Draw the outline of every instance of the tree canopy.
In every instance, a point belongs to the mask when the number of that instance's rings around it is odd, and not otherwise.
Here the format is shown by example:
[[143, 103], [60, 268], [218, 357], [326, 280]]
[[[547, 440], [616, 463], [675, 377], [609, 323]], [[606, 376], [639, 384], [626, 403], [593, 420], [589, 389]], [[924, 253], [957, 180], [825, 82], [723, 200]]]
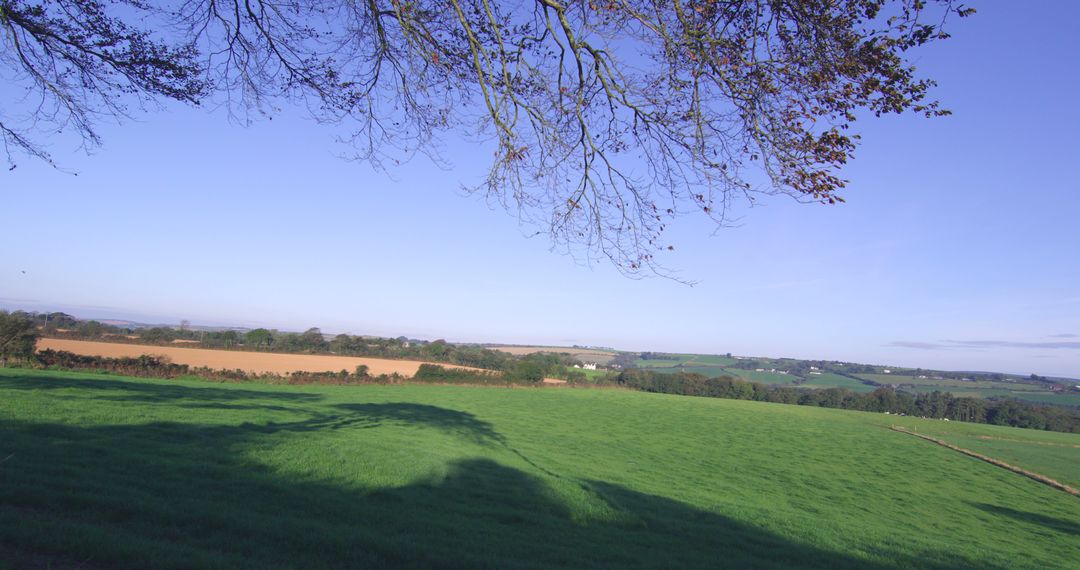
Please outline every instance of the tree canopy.
[[27, 359], [33, 356], [38, 336], [33, 320], [25, 314], [19, 312], [11, 313], [0, 310], [0, 366], [6, 365], [9, 358]]
[[439, 161], [439, 143], [449, 136], [478, 140], [494, 149], [489, 172], [469, 188], [511, 212], [566, 251], [610, 260], [623, 272], [634, 276], [660, 267], [656, 254], [672, 247], [664, 232], [682, 215], [703, 215], [722, 225], [736, 201], [753, 201], [755, 194], [786, 194], [805, 201], [832, 203], [843, 200], [840, 168], [851, 158], [859, 139], [851, 127], [859, 116], [911, 112], [932, 117], [948, 113], [929, 95], [934, 80], [917, 75], [908, 50], [945, 37], [947, 20], [974, 12], [952, 0], [485, 0], [160, 0], [0, 0], [0, 73], [20, 94], [26, 117], [0, 110], [0, 133], [13, 168], [16, 153], [51, 160], [43, 141], [57, 131], [75, 131], [89, 147], [98, 144], [97, 121], [168, 100], [223, 104], [241, 120], [274, 113], [284, 104], [299, 105], [317, 119], [347, 127], [353, 156], [379, 166], [421, 153]]

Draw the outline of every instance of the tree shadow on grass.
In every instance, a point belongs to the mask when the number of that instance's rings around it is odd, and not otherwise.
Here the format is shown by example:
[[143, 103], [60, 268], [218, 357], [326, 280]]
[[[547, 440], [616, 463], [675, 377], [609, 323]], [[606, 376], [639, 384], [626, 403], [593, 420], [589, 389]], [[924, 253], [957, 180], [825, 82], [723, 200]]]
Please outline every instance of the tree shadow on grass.
[[384, 422], [419, 425], [437, 430], [482, 444], [497, 443], [505, 443], [505, 438], [495, 430], [491, 423], [481, 420], [471, 413], [429, 405], [410, 403], [357, 403], [336, 405], [335, 408], [347, 412], [344, 419], [355, 418], [378, 425]]
[[1021, 511], [1002, 506], [983, 503], [969, 502], [975, 507], [987, 512], [1008, 517], [1021, 522], [1039, 525], [1054, 531], [1076, 536], [1080, 536], [1080, 525], [1076, 522], [1025, 511]]
[[540, 478], [486, 459], [467, 459], [450, 463], [445, 476], [400, 487], [357, 488], [278, 472], [250, 459], [249, 449], [275, 445], [277, 431], [301, 432], [378, 426], [386, 422], [407, 422], [482, 441], [503, 441], [490, 425], [462, 412], [414, 404], [357, 404], [337, 407], [350, 413], [284, 424], [227, 426], [168, 423], [83, 428], [50, 423], [0, 422], [0, 459], [11, 454], [0, 466], [0, 544], [9, 551], [31, 553], [24, 560], [79, 560], [87, 567], [120, 568], [401, 568], [650, 568], [661, 567], [734, 568], [805, 568], [976, 567], [970, 563], [941, 554], [897, 557], [889, 564], [860, 559], [801, 543], [721, 515], [603, 481], [583, 481], [583, 487], [614, 514], [580, 522], [580, 505], [570, 504]]
[[150, 403], [173, 403], [183, 400], [224, 404], [241, 400], [268, 400], [293, 403], [314, 402], [323, 399], [323, 395], [297, 391], [249, 390], [235, 387], [219, 388], [207, 382], [207, 386], [195, 386], [158, 382], [136, 382], [105, 377], [100, 378], [84, 377], [37, 376], [29, 375], [0, 375], [0, 389], [30, 390], [79, 389], [79, 398]]

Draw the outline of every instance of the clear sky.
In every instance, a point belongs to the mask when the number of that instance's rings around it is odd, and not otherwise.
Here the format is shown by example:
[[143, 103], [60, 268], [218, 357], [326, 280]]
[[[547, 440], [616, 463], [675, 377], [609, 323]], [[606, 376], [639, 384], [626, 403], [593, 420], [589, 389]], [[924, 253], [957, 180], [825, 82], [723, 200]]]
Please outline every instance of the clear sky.
[[246, 128], [230, 125], [221, 114], [176, 107], [118, 126], [103, 126], [105, 146], [88, 157], [59, 138], [51, 150], [72, 175], [26, 159], [0, 177], [0, 238], [6, 246], [0, 269], [0, 308], [62, 309], [80, 316], [304, 329], [469, 341], [598, 345], [629, 349], [803, 357], [966, 370], [990, 370], [1080, 377], [1080, 143], [1080, 37], [1075, 32], [1080, 2], [1027, 2], [977, 2], [978, 14], [953, 26], [953, 39], [920, 52], [917, 66], [941, 82], [936, 94], [956, 115], [935, 121], [908, 116], [859, 123], [865, 142], [844, 175], [852, 181], [847, 204], [833, 207], [800, 205], [781, 198], [742, 212], [741, 225], [715, 233], [705, 222], [687, 218], [676, 230], [677, 250], [664, 261], [698, 284], [692, 288], [664, 279], [629, 280], [602, 263], [588, 266], [556, 253], [512, 218], [459, 191], [484, 173], [484, 149], [447, 139], [452, 168], [444, 171], [420, 159], [386, 173], [339, 159], [332, 132], [289, 112]]

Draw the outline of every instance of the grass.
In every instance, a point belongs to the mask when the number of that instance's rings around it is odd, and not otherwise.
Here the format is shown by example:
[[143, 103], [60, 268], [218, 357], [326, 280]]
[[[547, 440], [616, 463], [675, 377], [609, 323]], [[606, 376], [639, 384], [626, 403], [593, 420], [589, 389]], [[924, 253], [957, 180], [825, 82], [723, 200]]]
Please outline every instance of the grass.
[[928, 434], [932, 428], [992, 445], [1018, 440], [1062, 445], [1028, 445], [1019, 465], [1074, 478], [1080, 461], [1080, 436], [796, 406], [594, 389], [512, 389], [436, 386], [278, 386], [128, 379], [116, 376], [0, 370], [0, 557], [14, 567], [34, 566], [262, 568], [419, 567], [559, 568], [563, 567], [958, 568], [1067, 568], [1080, 558], [1080, 500], [1033, 481], [886, 427], [894, 421]]
[[[705, 363], [710, 360], [718, 362], [722, 360], [729, 364], [736, 360], [723, 357], [714, 357], [709, 359], [695, 360], [688, 358], [684, 360], [639, 360], [635, 363], [636, 367], [662, 373], [673, 373], [680, 372], [701, 374], [708, 377], [729, 376], [755, 382], [777, 385], [790, 385], [798, 378], [793, 375], [762, 371], [728, 368], [723, 365]], [[689, 357], [694, 355], [679, 355]]]
[[1043, 392], [1035, 392], [1015, 391], [1010, 394], [1011, 397], [1038, 403], [1047, 403], [1061, 405], [1076, 406], [1080, 406], [1080, 393], [1074, 392], [1065, 393]]
[[682, 360], [649, 359], [640, 359], [640, 358], [633, 363], [633, 367], [646, 369], [665, 368], [675, 368], [686, 361]]
[[798, 377], [788, 374], [782, 374], [774, 372], [738, 369], [727, 369], [726, 373], [730, 375], [740, 377], [746, 380], [765, 384], [784, 385], [791, 385]]
[[843, 388], [857, 392], [870, 392], [877, 388], [852, 378], [832, 373], [809, 374], [802, 386], [806, 387], [821, 388], [830, 388], [834, 387]]
[[969, 449], [1039, 473], [1080, 489], [1080, 438], [1075, 434], [1018, 429], [999, 426], [953, 422], [922, 421], [905, 417], [893, 417], [892, 424], [915, 427], [919, 433], [933, 436], [963, 448]]
[[617, 374], [617, 372], [611, 370], [603, 369], [594, 370], [586, 369], [576, 369], [584, 374], [589, 381], [593, 381], [605, 378], [611, 375]]
[[955, 388], [960, 389], [978, 388], [987, 389], [1018, 390], [1026, 390], [1030, 391], [1036, 389], [1039, 385], [1027, 383], [1013, 382], [1005, 382], [986, 380], [979, 380], [967, 381], [952, 379], [919, 378], [915, 376], [895, 374], [859, 374], [858, 376], [880, 384], [901, 384], [932, 387], [944, 391]]
[[697, 366], [729, 366], [738, 362], [736, 359], [718, 355], [681, 355], [688, 358], [687, 364]]
[[634, 364], [634, 367], [641, 368], [663, 368], [686, 367], [712, 367], [721, 368], [737, 363], [736, 359], [718, 355], [673, 354], [669, 354], [673, 359], [637, 359]]

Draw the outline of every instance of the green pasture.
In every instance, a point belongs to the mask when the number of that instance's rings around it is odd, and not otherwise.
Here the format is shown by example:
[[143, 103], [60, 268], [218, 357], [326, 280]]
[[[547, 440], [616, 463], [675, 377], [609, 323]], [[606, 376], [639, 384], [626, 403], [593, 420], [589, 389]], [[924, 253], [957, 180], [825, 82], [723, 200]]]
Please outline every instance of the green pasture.
[[896, 425], [911, 427], [920, 433], [933, 436], [953, 444], [1042, 474], [1074, 487], [1080, 488], [1080, 444], [1077, 434], [1011, 428], [1007, 427], [959, 422], [946, 422], [939, 420], [922, 420], [914, 418], [893, 416], [890, 422]]
[[834, 388], [832, 387], [844, 388], [856, 392], [870, 392], [877, 388], [875, 387], [846, 376], [826, 372], [821, 374], [811, 374], [806, 376], [806, 381], [800, 386], [816, 388]]
[[1011, 397], [1038, 403], [1046, 403], [1059, 405], [1080, 406], [1080, 392], [1059, 393], [1043, 391], [1035, 392], [1015, 391], [1010, 394]]
[[901, 384], [919, 386], [927, 386], [944, 391], [953, 391], [953, 389], [991, 389], [1032, 391], [1038, 389], [1039, 385], [1026, 383], [983, 380], [966, 381], [955, 379], [920, 378], [916, 376], [893, 374], [859, 374], [856, 376], [881, 384]]
[[749, 381], [762, 383], [764, 384], [789, 385], [798, 379], [797, 375], [783, 374], [765, 371], [759, 372], [755, 370], [747, 370], [730, 368], [726, 370], [726, 374], [739, 377]]
[[589, 381], [595, 381], [604, 378], [608, 376], [617, 374], [617, 371], [615, 371], [604, 369], [593, 370], [583, 369], [577, 369], [577, 371], [584, 373]]
[[[640, 367], [657, 373], [675, 373], [680, 372], [701, 374], [707, 377], [713, 377], [728, 376], [754, 382], [776, 385], [791, 385], [797, 380], [798, 376], [770, 372], [730, 368], [714, 365], [700, 365], [680, 364], [669, 361], [674, 365], [664, 367], [660, 366]], [[661, 362], [659, 361], [651, 360], [643, 362]]]
[[941, 428], [973, 447], [987, 434], [987, 445], [1025, 441], [1022, 451], [999, 446], [1011, 461], [1073, 481], [1080, 468], [1080, 436], [809, 407], [600, 389], [443, 386], [293, 386], [129, 379], [120, 376], [2, 370], [0, 379], [0, 567], [109, 568], [928, 568], [1067, 568], [1080, 559], [1080, 498], [887, 427], [897, 421], [921, 432]]
[[738, 361], [736, 359], [718, 355], [694, 355], [681, 355], [687, 358], [686, 363], [693, 366], [729, 366], [734, 364]]
[[1005, 397], [1023, 400], [1035, 403], [1071, 406], [1080, 406], [1080, 393], [1057, 393], [1049, 391], [1032, 392], [1028, 391], [973, 387], [967, 388], [949, 388], [921, 385], [912, 387], [904, 387], [903, 390], [915, 393], [929, 393], [935, 391], [947, 392], [959, 397], [976, 397], [980, 398]]
[[734, 364], [738, 361], [733, 358], [717, 355], [672, 354], [673, 359], [637, 359], [634, 363], [634, 367], [651, 369], [658, 368], [709, 367], [720, 369]]

